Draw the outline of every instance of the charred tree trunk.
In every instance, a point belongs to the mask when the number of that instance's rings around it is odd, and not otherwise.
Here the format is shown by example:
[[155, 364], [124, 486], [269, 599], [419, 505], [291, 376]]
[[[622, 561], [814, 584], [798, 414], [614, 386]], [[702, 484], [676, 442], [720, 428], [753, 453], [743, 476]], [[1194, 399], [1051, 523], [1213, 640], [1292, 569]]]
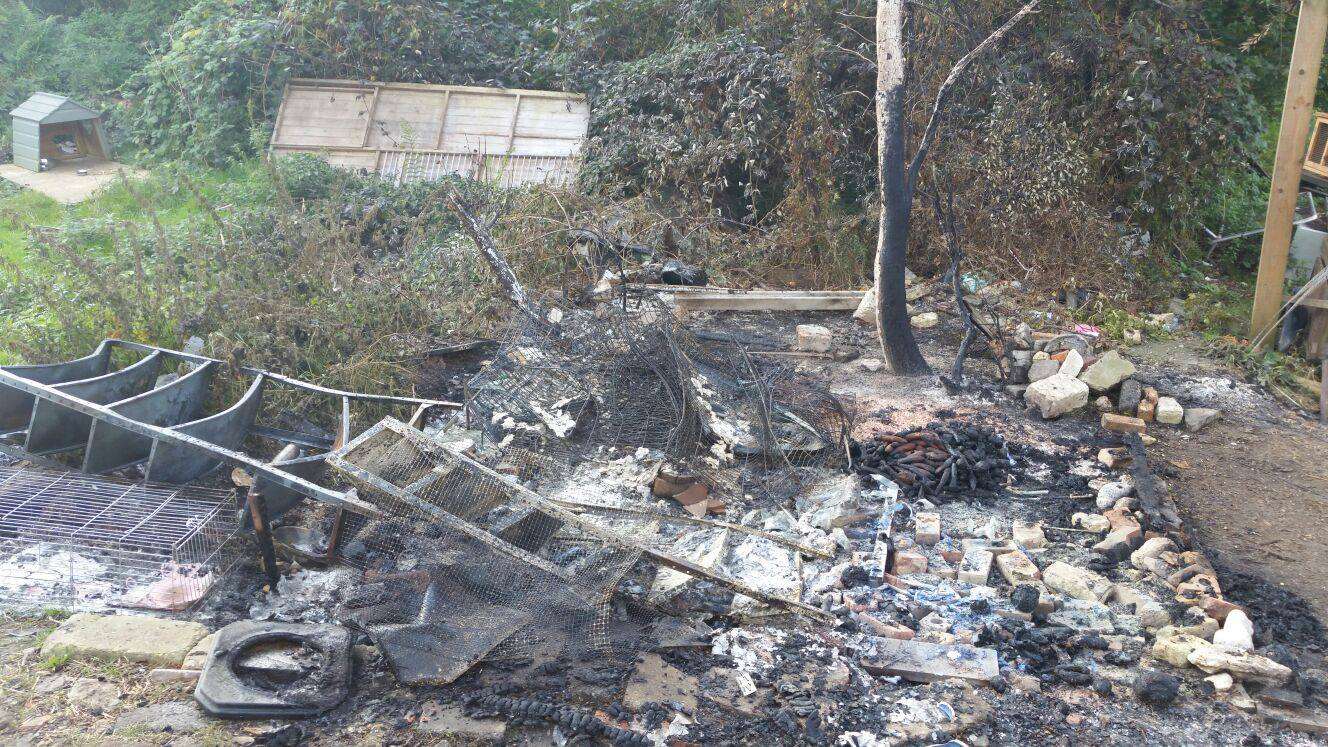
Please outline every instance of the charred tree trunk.
[[953, 88], [979, 57], [997, 45], [1021, 20], [1035, 11], [1041, 0], [1030, 0], [1001, 26], [955, 64], [938, 90], [929, 120], [912, 160], [906, 159], [906, 123], [904, 117], [904, 98], [907, 90], [905, 34], [908, 8], [904, 0], [877, 0], [876, 39], [878, 75], [877, 81], [878, 165], [881, 205], [881, 213], [875, 269], [877, 323], [884, 355], [895, 373], [906, 375], [926, 374], [930, 370], [919, 349], [907, 313], [905, 275], [912, 200], [919, 172], [938, 130]]
[[906, 168], [904, 104], [906, 85], [904, 30], [907, 12], [904, 0], [878, 0], [876, 34], [878, 75], [876, 100], [878, 127], [878, 175], [880, 188], [881, 210], [875, 270], [876, 318], [884, 355], [894, 373], [909, 375], [926, 374], [930, 370], [918, 347], [907, 312], [905, 274], [912, 196]]

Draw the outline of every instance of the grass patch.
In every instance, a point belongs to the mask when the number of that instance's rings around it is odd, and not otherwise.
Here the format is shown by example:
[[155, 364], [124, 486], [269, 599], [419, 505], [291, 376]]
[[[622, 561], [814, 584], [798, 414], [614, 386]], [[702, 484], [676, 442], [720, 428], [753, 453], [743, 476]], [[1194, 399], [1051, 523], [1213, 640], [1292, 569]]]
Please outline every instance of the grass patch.
[[37, 664], [38, 668], [46, 671], [53, 672], [58, 671], [67, 665], [71, 657], [71, 653], [66, 651], [53, 654], [47, 657]]
[[266, 169], [260, 162], [246, 162], [223, 169], [209, 169], [174, 166], [161, 167], [147, 178], [115, 182], [81, 204], [65, 206], [35, 191], [19, 188], [6, 181], [0, 191], [0, 260], [21, 267], [32, 267], [28, 257], [36, 250], [36, 237], [45, 232], [74, 235], [83, 249], [104, 252], [112, 248], [111, 232], [127, 228], [140, 232], [153, 231], [158, 223], [167, 232], [207, 218], [209, 206], [225, 209], [254, 200], [271, 199], [271, 189], [265, 189]]

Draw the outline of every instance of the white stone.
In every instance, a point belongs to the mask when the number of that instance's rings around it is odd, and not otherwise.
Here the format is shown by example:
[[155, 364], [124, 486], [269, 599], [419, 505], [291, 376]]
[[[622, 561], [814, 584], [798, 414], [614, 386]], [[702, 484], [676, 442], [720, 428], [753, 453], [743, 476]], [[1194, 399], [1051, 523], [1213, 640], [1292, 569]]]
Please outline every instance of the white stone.
[[1229, 612], [1222, 628], [1213, 635], [1213, 643], [1237, 651], [1254, 651], [1253, 639], [1254, 628], [1252, 622], [1242, 610], [1236, 609]]
[[1083, 382], [1074, 378], [1056, 375], [1043, 380], [1035, 382], [1029, 386], [1025, 393], [1025, 400], [1038, 408], [1043, 418], [1055, 418], [1088, 405], [1089, 387]]
[[1084, 365], [1084, 360], [1081, 354], [1076, 350], [1071, 349], [1067, 354], [1059, 370], [1059, 374], [1071, 377], [1076, 377], [1082, 372]]
[[1189, 656], [1195, 651], [1201, 648], [1211, 646], [1208, 642], [1199, 637], [1187, 634], [1177, 634], [1166, 637], [1157, 636], [1150, 652], [1153, 658], [1166, 662], [1178, 668], [1186, 668], [1190, 666]]
[[879, 371], [883, 368], [884, 364], [882, 360], [875, 358], [863, 358], [858, 360], [858, 365], [865, 370], [869, 372], [875, 372]]
[[1110, 520], [1100, 514], [1084, 513], [1075, 513], [1072, 517], [1072, 524], [1075, 526], [1091, 532], [1107, 532], [1110, 528]]
[[1231, 690], [1234, 685], [1234, 678], [1228, 673], [1224, 672], [1204, 678], [1206, 682], [1211, 684], [1215, 692], [1225, 692]]
[[856, 311], [854, 312], [853, 317], [856, 321], [870, 327], [875, 328], [876, 324], [876, 296], [874, 288], [869, 288], [864, 295]]
[[812, 325], [797, 325], [796, 330], [796, 346], [797, 350], [809, 352], [828, 352], [832, 345], [832, 335], [829, 329], [821, 325]]
[[1113, 592], [1113, 598], [1115, 602], [1132, 605], [1134, 609], [1134, 615], [1143, 627], [1150, 630], [1157, 629], [1170, 625], [1172, 621], [1170, 615], [1160, 603], [1129, 586], [1122, 584], [1117, 584]]
[[1266, 657], [1250, 653], [1232, 652], [1216, 645], [1207, 645], [1196, 649], [1188, 655], [1188, 661], [1203, 671], [1213, 674], [1223, 671], [1229, 672], [1234, 678], [1243, 681], [1247, 680], [1275, 684], [1283, 684], [1292, 678], [1293, 674], [1292, 670]]
[[1127, 497], [1135, 490], [1131, 479], [1125, 478], [1104, 484], [1097, 492], [1096, 505], [1099, 510], [1104, 511], [1112, 509], [1121, 498]]
[[1193, 407], [1186, 410], [1184, 416], [1184, 423], [1187, 430], [1195, 433], [1222, 415], [1219, 410], [1210, 408], [1199, 408]]
[[1062, 561], [1057, 561], [1042, 571], [1042, 581], [1052, 590], [1083, 601], [1100, 602], [1108, 597], [1114, 585], [1104, 577], [1090, 570], [1071, 565]]
[[1175, 551], [1175, 543], [1167, 537], [1155, 537], [1146, 541], [1136, 550], [1131, 553], [1130, 558], [1131, 565], [1136, 569], [1147, 570], [1146, 560], [1157, 557], [1164, 552]]
[[1157, 403], [1154, 416], [1156, 421], [1163, 424], [1174, 425], [1178, 425], [1183, 421], [1184, 409], [1176, 399], [1171, 397], [1160, 397]]
[[1079, 379], [1095, 392], [1103, 392], [1111, 389], [1134, 374], [1136, 370], [1134, 365], [1122, 356], [1115, 349], [1102, 355], [1099, 359], [1080, 374]]
[[1012, 538], [1015, 543], [1027, 549], [1039, 549], [1047, 546], [1047, 539], [1041, 525], [1037, 523], [1027, 523], [1020, 520], [1014, 520], [1012, 530]]
[[912, 327], [919, 329], [926, 329], [934, 327], [939, 324], [939, 315], [935, 312], [925, 312], [914, 316], [910, 320]]

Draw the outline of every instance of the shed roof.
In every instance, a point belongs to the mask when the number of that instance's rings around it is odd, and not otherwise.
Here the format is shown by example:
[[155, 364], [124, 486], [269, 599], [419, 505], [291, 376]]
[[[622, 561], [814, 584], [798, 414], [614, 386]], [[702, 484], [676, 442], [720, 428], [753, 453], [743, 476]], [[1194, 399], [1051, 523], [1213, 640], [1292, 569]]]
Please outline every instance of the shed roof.
[[10, 113], [14, 117], [44, 123], [57, 123], [99, 118], [100, 113], [80, 104], [65, 96], [43, 92], [37, 92]]

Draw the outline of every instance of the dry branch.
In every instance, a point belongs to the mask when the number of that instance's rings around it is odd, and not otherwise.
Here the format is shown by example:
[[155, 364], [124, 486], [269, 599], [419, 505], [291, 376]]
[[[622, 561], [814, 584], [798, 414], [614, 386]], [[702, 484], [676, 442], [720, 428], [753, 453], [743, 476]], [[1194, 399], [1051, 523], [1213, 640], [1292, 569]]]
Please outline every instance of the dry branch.
[[444, 198], [448, 206], [459, 215], [462, 228], [472, 240], [493, 271], [498, 281], [516, 309], [541, 325], [550, 324], [539, 308], [529, 297], [512, 269], [500, 252], [491, 233], [476, 216], [474, 208], [468, 204], [456, 189], [450, 187], [444, 190]]
[[938, 89], [930, 118], [908, 170], [907, 182], [910, 192], [916, 183], [917, 176], [933, 141], [943, 115], [944, 109], [954, 86], [978, 58], [994, 47], [1025, 17], [1034, 12], [1041, 0], [1031, 0], [1002, 25], [956, 63]]

